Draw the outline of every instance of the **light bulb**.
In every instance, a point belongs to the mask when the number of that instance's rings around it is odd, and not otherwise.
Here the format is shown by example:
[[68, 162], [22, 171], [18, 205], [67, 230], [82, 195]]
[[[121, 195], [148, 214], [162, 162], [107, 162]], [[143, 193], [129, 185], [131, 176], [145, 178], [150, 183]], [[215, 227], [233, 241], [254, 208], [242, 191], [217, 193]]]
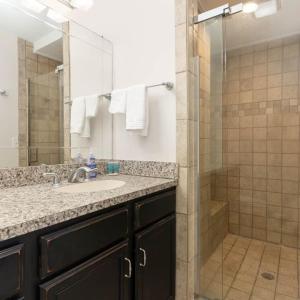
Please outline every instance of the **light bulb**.
[[243, 5], [243, 12], [249, 14], [255, 12], [258, 8], [258, 4], [254, 2], [248, 2], [244, 4]]
[[264, 2], [259, 5], [258, 9], [255, 13], [256, 18], [260, 18], [272, 15], [277, 13], [278, 9], [279, 9], [278, 5], [278, 1], [276, 0], [271, 0]]

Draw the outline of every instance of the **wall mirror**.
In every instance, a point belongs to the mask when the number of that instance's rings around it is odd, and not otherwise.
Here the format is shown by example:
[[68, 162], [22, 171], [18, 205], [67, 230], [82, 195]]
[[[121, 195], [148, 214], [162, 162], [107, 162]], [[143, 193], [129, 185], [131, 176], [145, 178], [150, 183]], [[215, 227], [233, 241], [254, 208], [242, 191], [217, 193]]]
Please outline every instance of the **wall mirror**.
[[[0, 168], [34, 166], [44, 164], [56, 164], [69, 163], [75, 160], [80, 156], [86, 158], [91, 151], [98, 159], [110, 159], [112, 154], [112, 118], [108, 111], [109, 100], [100, 96], [110, 92], [112, 88], [112, 44], [96, 33], [64, 17], [59, 13], [36, 1], [0, 0], [0, 139]], [[90, 136], [84, 137], [80, 134], [71, 134], [70, 129], [71, 107], [73, 99], [80, 97], [87, 97], [93, 95], [98, 97], [97, 115], [90, 120]]]

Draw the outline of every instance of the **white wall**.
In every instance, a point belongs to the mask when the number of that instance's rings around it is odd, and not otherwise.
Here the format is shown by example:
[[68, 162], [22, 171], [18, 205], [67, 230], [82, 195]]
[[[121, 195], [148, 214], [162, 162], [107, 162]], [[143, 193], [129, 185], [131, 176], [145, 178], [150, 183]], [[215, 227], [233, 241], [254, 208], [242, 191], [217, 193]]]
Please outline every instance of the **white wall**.
[[11, 167], [18, 166], [18, 153], [17, 149], [7, 149], [18, 146], [16, 144], [18, 140], [18, 51], [17, 38], [9, 34], [0, 31], [0, 89], [5, 89], [8, 93], [8, 97], [2, 96], [0, 94], [0, 167]]
[[[112, 49], [111, 44], [104, 43], [100, 37], [71, 22], [70, 25], [70, 44], [71, 94], [72, 99], [83, 96], [94, 95], [102, 95], [110, 92], [112, 88]], [[72, 134], [71, 138], [72, 154], [73, 159], [79, 152], [86, 159], [90, 151], [99, 159], [112, 159], [112, 117], [108, 112], [108, 107], [109, 103], [107, 99], [101, 98], [99, 102], [97, 117], [91, 120], [91, 138], [82, 138], [77, 134]]]
[[[74, 19], [81, 23], [102, 34], [113, 42], [114, 46], [114, 88], [122, 88], [132, 85], [143, 83], [148, 85], [155, 84], [165, 81], [175, 81], [175, 32], [174, 19], [175, 13], [174, 0], [127, 0], [97, 0], [94, 7], [87, 13], [78, 11], [73, 14]], [[125, 117], [119, 116], [114, 117], [114, 159], [150, 160], [161, 161], [176, 161], [176, 101], [174, 91], [170, 92], [161, 87], [149, 89], [150, 107], [150, 128], [148, 137], [130, 136], [125, 130]]]

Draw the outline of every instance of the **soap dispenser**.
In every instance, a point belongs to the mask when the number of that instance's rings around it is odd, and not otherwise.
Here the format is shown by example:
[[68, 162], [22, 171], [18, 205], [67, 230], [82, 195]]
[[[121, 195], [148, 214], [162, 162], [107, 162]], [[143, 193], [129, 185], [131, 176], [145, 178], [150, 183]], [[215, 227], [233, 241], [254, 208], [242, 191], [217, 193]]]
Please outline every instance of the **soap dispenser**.
[[[97, 168], [96, 159], [94, 155], [95, 154], [90, 153], [87, 164], [85, 165], [91, 169], [93, 169]], [[92, 179], [96, 179], [98, 173], [97, 172], [97, 171], [93, 172], [90, 172], [89, 174], [89, 178]]]

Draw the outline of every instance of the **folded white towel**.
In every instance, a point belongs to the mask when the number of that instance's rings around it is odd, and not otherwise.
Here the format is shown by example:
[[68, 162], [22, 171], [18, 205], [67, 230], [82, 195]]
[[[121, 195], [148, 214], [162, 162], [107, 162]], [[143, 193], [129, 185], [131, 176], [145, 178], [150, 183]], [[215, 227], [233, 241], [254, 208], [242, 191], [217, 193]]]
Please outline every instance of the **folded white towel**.
[[90, 95], [92, 96], [88, 96], [85, 98], [86, 102], [86, 118], [91, 118], [96, 117], [98, 109], [99, 100], [99, 96], [97, 95]]
[[149, 114], [148, 100], [147, 93], [147, 89], [145, 85], [138, 85], [127, 89], [126, 113], [126, 129], [132, 132], [142, 136], [148, 136]]
[[109, 112], [113, 114], [120, 113], [124, 114], [126, 111], [126, 105], [127, 89], [123, 89], [119, 90], [114, 90], [111, 94], [111, 99], [109, 108]]
[[70, 133], [73, 134], [81, 134], [84, 126], [86, 115], [86, 108], [85, 101], [84, 97], [81, 97], [73, 99], [72, 103], [71, 112], [71, 118]]
[[80, 135], [80, 137], [85, 138], [90, 138], [91, 136], [90, 120], [90, 118], [85, 118], [83, 129]]

